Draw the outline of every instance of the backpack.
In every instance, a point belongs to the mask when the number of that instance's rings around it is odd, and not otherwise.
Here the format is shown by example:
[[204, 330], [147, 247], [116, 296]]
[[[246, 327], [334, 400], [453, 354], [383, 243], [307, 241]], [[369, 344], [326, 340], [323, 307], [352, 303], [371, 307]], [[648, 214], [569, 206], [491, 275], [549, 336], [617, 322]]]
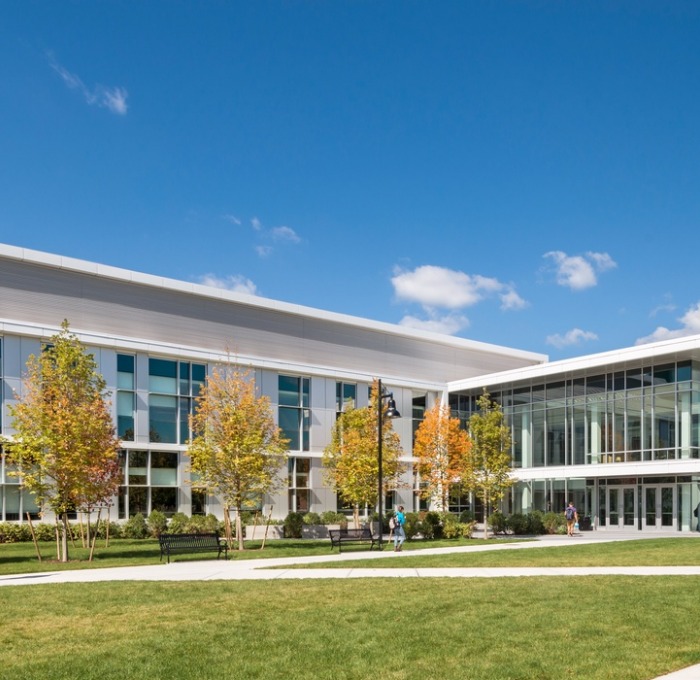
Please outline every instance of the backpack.
[[573, 520], [575, 516], [575, 509], [572, 507], [567, 507], [566, 511], [565, 512], [565, 516], [567, 520]]
[[398, 515], [394, 515], [392, 518], [394, 525], [394, 529], [399, 529], [402, 525]]

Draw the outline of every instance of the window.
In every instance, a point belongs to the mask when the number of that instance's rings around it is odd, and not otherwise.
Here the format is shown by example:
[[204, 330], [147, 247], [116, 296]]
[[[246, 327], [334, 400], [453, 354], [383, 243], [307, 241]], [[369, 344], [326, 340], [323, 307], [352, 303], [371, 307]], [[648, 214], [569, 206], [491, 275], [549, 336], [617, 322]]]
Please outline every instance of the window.
[[306, 378], [279, 375], [278, 380], [278, 392], [279, 408], [278, 413], [279, 425], [284, 435], [289, 441], [289, 450], [296, 451], [310, 451], [310, 440], [309, 436], [311, 415], [309, 407], [310, 399], [310, 379]]
[[412, 440], [414, 444], [417, 431], [425, 417], [427, 397], [426, 393], [414, 394], [412, 398]]
[[119, 518], [123, 519], [139, 513], [147, 515], [153, 510], [159, 510], [170, 516], [178, 510], [178, 471], [179, 453], [169, 452], [136, 450], [128, 451], [121, 450], [120, 457], [125, 484], [120, 488], [118, 500], [118, 510]]
[[336, 413], [339, 414], [350, 408], [354, 408], [356, 404], [356, 399], [357, 385], [349, 383], [336, 382]]
[[305, 458], [289, 457], [288, 464], [289, 511], [294, 512], [307, 513], [310, 509], [310, 476], [311, 462], [309, 458]]
[[131, 355], [119, 355], [117, 357], [117, 435], [124, 441], [134, 441], [135, 407], [135, 357]]
[[194, 401], [199, 394], [206, 377], [205, 365], [151, 358], [149, 362], [149, 439], [153, 442], [186, 444], [190, 437], [189, 417], [193, 409]]

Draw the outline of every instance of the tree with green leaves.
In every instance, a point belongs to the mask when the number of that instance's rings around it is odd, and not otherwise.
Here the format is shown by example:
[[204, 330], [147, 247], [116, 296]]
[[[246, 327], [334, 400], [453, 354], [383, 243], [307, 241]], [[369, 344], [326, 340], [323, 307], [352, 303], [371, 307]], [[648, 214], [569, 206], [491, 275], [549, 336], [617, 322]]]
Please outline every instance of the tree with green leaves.
[[9, 460], [16, 469], [12, 472], [20, 478], [22, 486], [33, 494], [41, 508], [50, 508], [60, 519], [62, 528], [59, 554], [61, 561], [68, 562], [68, 513], [75, 511], [90, 511], [100, 505], [108, 505], [118, 490], [122, 475], [118, 459], [119, 440], [115, 433], [105, 381], [98, 371], [94, 356], [87, 352], [77, 337], [70, 332], [68, 322], [64, 320], [60, 333], [52, 337], [39, 356], [30, 355], [21, 395], [17, 395], [17, 403], [9, 406], [15, 434], [8, 446]]
[[488, 538], [488, 526], [489, 506], [499, 502], [504, 496], [507, 489], [511, 487], [514, 481], [511, 475], [511, 446], [512, 440], [511, 429], [507, 424], [500, 405], [492, 400], [488, 392], [484, 391], [477, 401], [478, 411], [470, 417], [468, 425], [472, 444], [470, 454], [463, 472], [464, 487], [474, 492], [483, 504], [484, 535]]
[[288, 442], [275, 422], [268, 397], [257, 394], [255, 383], [249, 373], [234, 366], [215, 367], [197, 397], [194, 413], [191, 417], [192, 440], [189, 445], [190, 468], [195, 478], [193, 486], [222, 498], [227, 529], [227, 539], [231, 542], [230, 509], [236, 510], [236, 540], [240, 551], [244, 549], [241, 515], [244, 506], [279, 488], [282, 483], [280, 472], [285, 461]]
[[[373, 507], [377, 504], [378, 486], [378, 397], [378, 381], [374, 382], [368, 407], [358, 408], [350, 405], [338, 418], [333, 427], [330, 444], [325, 448], [322, 459], [326, 482], [349, 503], [353, 506], [355, 527], [359, 527], [359, 512], [362, 507]], [[400, 476], [406, 467], [400, 462], [402, 450], [398, 434], [392, 429], [391, 422], [382, 408], [382, 476], [385, 489], [398, 486]]]
[[413, 454], [417, 459], [415, 466], [420, 476], [422, 497], [433, 502], [435, 511], [447, 511], [450, 492], [453, 487], [461, 485], [463, 472], [471, 447], [471, 441], [468, 433], [461, 426], [458, 418], [451, 417], [449, 407], [438, 403], [427, 411], [415, 434]]

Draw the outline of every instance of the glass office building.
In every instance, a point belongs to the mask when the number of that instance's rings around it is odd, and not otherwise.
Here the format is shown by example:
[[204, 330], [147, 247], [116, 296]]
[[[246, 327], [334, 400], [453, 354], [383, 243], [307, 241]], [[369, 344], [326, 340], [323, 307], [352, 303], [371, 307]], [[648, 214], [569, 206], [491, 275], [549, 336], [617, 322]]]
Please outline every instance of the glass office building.
[[594, 530], [698, 530], [697, 510], [700, 498], [700, 362], [697, 358], [697, 338], [688, 338], [680, 343], [654, 345], [552, 364], [524, 372], [468, 381], [479, 386], [451, 385], [450, 404], [453, 413], [466, 422], [475, 409], [476, 400], [485, 388], [502, 407], [513, 434], [512, 461], [516, 482], [506, 502], [506, 512], [527, 512], [533, 510], [561, 512], [571, 500]]

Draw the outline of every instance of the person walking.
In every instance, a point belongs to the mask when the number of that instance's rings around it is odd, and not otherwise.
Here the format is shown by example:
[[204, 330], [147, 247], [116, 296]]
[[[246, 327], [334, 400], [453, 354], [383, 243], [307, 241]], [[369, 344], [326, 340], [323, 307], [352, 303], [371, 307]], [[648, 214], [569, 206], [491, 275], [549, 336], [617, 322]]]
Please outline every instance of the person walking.
[[570, 501], [567, 507], [564, 512], [567, 525], [567, 536], [574, 536], [574, 530], [575, 524], [578, 520], [577, 510], [571, 501]]
[[394, 551], [398, 552], [402, 550], [402, 545], [405, 540], [405, 528], [404, 530], [405, 521], [404, 506], [400, 505], [394, 516], [394, 523], [395, 525], [393, 530], [394, 544]]

